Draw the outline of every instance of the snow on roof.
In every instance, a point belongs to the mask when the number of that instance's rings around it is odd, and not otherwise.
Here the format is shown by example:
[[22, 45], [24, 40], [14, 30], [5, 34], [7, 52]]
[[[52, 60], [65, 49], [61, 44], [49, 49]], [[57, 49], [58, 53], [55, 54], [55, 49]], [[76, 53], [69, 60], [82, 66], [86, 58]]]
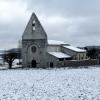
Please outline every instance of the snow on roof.
[[56, 45], [67, 44], [61, 41], [53, 40], [52, 40], [48, 40], [48, 44], [52, 45]]
[[86, 52], [86, 50], [80, 49], [76, 47], [70, 46], [62, 46], [64, 47], [72, 50], [76, 52]]
[[64, 53], [60, 52], [47, 52], [50, 54], [58, 58], [70, 58], [70, 56]]

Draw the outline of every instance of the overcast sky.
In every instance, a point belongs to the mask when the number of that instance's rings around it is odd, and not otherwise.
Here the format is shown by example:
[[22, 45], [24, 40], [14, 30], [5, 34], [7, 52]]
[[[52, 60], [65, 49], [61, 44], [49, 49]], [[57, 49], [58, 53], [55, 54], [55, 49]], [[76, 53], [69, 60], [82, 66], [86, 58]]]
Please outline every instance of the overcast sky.
[[35, 12], [43, 26], [48, 35], [48, 39], [59, 40], [63, 41], [70, 44], [77, 46], [96, 45], [100, 45], [100, 0], [0, 0], [0, 49], [4, 49], [13, 48], [18, 46], [18, 40], [20, 40], [24, 30], [30, 18], [32, 12]]

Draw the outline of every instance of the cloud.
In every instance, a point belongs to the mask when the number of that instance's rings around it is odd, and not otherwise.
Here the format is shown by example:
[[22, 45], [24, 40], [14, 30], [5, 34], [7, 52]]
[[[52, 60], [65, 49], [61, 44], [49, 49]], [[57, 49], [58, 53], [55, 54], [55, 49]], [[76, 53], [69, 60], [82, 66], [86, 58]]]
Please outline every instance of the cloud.
[[[21, 37], [26, 25], [28, 22], [32, 12], [35, 12], [43, 26], [47, 33], [49, 39], [56, 39], [70, 43], [77, 46], [94, 45], [99, 45], [100, 43], [99, 39], [100, 35], [100, 22], [99, 24], [100, 18], [100, 8], [99, 3], [100, 5], [100, 0], [48, 0], [50, 1], [46, 0], [0, 0], [0, 44], [1, 48], [9, 48], [15, 47], [15, 46], [20, 38], [21, 40]], [[9, 47], [8, 47], [7, 43], [9, 42]], [[1, 44], [3, 43], [4, 45]]]
[[[27, 5], [28, 3], [28, 9], [34, 10], [34, 8], [36, 7], [40, 10], [38, 10], [39, 14], [41, 12], [45, 12], [47, 14], [51, 15], [55, 14], [53, 15], [61, 14], [67, 16], [73, 17], [82, 16], [94, 16], [98, 15], [96, 16], [100, 15], [99, 13], [100, 9], [99, 3], [100, 5], [100, 0], [83, 0], [85, 1], [79, 0], [58, 0], [60, 1], [56, 0], [48, 0], [50, 1], [44, 0], [37, 0], [39, 1], [35, 0], [28, 0]], [[35, 5], [35, 7], [34, 7], [33, 5]]]
[[28, 11], [26, 14], [26, 7], [24, 3], [22, 6], [22, 2], [19, 0], [20, 1], [15, 1], [7, 0], [9, 1], [5, 0], [1, 0], [0, 3], [0, 45], [1, 49], [3, 49], [12, 48], [18, 46], [15, 44], [18, 44], [18, 40], [21, 39], [22, 32], [24, 31], [25, 26], [27, 22], [28, 16]]

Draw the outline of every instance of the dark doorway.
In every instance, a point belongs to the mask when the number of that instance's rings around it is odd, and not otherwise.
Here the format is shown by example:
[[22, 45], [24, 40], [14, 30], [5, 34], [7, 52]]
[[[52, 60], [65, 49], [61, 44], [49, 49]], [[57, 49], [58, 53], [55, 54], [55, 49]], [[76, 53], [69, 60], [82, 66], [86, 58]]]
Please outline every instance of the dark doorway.
[[50, 62], [50, 67], [53, 68], [53, 62]]
[[36, 68], [37, 66], [36, 60], [32, 60], [32, 68]]

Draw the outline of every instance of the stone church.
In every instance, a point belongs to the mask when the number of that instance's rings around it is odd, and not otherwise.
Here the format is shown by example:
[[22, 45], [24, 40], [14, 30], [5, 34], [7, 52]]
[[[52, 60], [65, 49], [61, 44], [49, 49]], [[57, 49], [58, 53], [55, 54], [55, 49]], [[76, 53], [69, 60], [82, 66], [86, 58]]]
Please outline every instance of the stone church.
[[82, 60], [86, 59], [86, 51], [72, 46], [61, 41], [52, 40], [48, 40], [47, 35], [45, 31], [40, 22], [35, 14], [36, 13], [33, 13], [26, 27], [22, 37], [22, 66], [25, 67], [55, 67], [59, 65], [59, 63], [63, 63], [61, 64], [63, 65], [65, 61], [70, 60]]

